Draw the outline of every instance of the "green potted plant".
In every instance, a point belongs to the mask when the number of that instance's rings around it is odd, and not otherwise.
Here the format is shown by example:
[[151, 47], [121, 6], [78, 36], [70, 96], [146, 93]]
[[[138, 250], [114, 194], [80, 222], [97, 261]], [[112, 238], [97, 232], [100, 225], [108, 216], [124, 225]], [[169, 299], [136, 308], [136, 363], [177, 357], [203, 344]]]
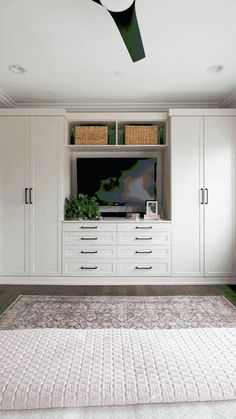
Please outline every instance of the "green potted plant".
[[69, 198], [66, 198], [65, 203], [65, 220], [74, 220], [95, 219], [99, 219], [101, 215], [98, 202], [97, 201], [96, 197], [90, 197], [87, 195], [82, 194], [78, 194], [77, 196]]

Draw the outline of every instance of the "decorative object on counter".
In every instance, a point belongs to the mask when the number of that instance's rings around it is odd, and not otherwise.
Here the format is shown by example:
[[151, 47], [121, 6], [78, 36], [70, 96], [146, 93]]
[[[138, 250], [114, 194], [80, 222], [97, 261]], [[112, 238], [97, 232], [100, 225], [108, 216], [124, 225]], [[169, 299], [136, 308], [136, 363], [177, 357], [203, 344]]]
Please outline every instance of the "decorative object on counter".
[[125, 144], [132, 145], [156, 145], [159, 143], [160, 133], [160, 127], [158, 126], [139, 125], [139, 126], [130, 125], [126, 125], [125, 128]]
[[156, 201], [146, 201], [146, 214], [144, 215], [144, 219], [147, 220], [156, 220], [160, 219], [160, 216], [158, 214], [158, 202]]
[[74, 126], [72, 133], [73, 131], [74, 144], [79, 145], [107, 145], [108, 143], [108, 126]]
[[126, 218], [130, 220], [134, 220], [136, 221], [140, 220], [140, 213], [127, 213], [126, 216]]
[[66, 198], [65, 203], [65, 220], [74, 220], [95, 219], [99, 219], [101, 215], [100, 212], [99, 205], [96, 198], [92, 196], [92, 198], [87, 195], [82, 194], [78, 194], [77, 196], [69, 198]]
[[158, 215], [158, 202], [153, 200], [149, 201], [146, 201], [146, 215]]

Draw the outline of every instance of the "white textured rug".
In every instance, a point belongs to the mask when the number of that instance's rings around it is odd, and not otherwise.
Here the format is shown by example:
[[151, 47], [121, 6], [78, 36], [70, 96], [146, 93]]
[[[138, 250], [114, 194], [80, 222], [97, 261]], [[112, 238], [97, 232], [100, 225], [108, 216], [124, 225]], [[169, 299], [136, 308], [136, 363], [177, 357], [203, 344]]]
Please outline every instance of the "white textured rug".
[[161, 330], [95, 329], [80, 330], [40, 329], [5, 331], [0, 331], [0, 409], [26, 409], [139, 404], [232, 400], [236, 400], [236, 328], [206, 329]]
[[160, 404], [132, 405], [124, 406], [87, 407], [52, 409], [6, 411], [0, 411], [0, 419], [236, 419], [236, 401], [219, 401], [217, 402], [203, 402]]

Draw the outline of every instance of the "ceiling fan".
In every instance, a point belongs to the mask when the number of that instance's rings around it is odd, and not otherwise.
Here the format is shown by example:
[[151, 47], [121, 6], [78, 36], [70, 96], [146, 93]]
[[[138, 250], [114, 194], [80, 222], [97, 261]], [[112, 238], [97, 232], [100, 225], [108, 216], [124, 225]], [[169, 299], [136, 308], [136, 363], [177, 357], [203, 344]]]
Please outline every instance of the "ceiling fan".
[[140, 32], [136, 14], [135, 5], [135, 0], [92, 0], [107, 9], [116, 24], [119, 31], [127, 48], [131, 58], [133, 62], [139, 61], [145, 57], [145, 53]]

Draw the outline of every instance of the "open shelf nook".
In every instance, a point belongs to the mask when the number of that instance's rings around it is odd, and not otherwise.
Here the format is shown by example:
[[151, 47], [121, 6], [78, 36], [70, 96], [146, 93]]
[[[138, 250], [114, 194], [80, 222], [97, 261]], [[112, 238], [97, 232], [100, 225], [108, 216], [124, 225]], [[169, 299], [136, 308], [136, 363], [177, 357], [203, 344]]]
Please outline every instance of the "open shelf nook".
[[[67, 144], [70, 150], [74, 151], [94, 149], [96, 148], [106, 150], [122, 148], [133, 150], [136, 147], [140, 150], [145, 148], [149, 150], [162, 149], [168, 145], [167, 118], [167, 113], [161, 113], [149, 114], [142, 113], [138, 114], [86, 114], [86, 118], [81, 114], [67, 114], [68, 124], [68, 139]], [[97, 138], [96, 132], [96, 128], [102, 127], [107, 128], [107, 133], [103, 140]], [[86, 126], [88, 132], [81, 138], [76, 137], [76, 132], [80, 127], [86, 129]], [[95, 135], [91, 133], [89, 140], [87, 134], [93, 127]]]

